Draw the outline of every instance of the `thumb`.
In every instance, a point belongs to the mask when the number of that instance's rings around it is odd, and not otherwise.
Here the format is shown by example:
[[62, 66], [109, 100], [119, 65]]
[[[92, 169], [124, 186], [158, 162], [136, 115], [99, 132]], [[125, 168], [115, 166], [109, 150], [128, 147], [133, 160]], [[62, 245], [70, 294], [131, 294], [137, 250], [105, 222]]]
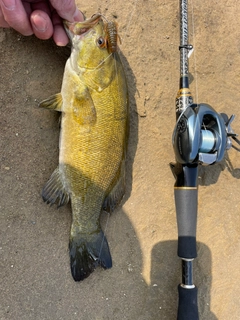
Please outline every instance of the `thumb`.
[[57, 12], [60, 17], [70, 22], [77, 21], [83, 21], [84, 19], [83, 15], [78, 9], [74, 0], [50, 0], [50, 2], [53, 7]]

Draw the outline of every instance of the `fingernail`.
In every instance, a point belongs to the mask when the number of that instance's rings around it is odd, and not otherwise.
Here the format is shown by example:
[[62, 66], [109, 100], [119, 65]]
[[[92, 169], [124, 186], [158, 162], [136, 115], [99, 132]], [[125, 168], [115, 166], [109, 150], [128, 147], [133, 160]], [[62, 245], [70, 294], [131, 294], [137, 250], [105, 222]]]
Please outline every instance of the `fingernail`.
[[36, 15], [32, 17], [32, 22], [35, 29], [40, 32], [45, 32], [48, 28], [47, 20], [43, 17], [39, 15]]
[[76, 21], [84, 21], [85, 19], [84, 15], [81, 11], [80, 12], [77, 8], [73, 16], [73, 20]]
[[5, 8], [9, 10], [14, 10], [16, 6], [16, 0], [3, 0], [1, 1]]

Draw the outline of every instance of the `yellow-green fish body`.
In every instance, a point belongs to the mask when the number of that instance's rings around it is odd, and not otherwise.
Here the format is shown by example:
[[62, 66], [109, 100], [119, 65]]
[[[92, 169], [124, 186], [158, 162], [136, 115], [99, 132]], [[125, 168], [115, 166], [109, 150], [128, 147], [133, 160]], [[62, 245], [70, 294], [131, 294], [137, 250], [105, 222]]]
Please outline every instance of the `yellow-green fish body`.
[[[103, 206], [110, 212], [119, 203], [124, 193], [125, 160], [127, 139], [128, 105], [127, 87], [122, 65], [117, 52], [109, 53], [107, 42], [106, 27], [102, 19], [98, 18], [90, 27], [86, 29], [87, 21], [76, 24], [75, 28], [79, 34], [74, 35], [72, 41], [72, 53], [66, 64], [62, 86], [61, 93], [54, 96], [42, 102], [40, 106], [53, 109], [62, 112], [61, 127], [59, 165], [43, 189], [43, 199], [50, 204], [57, 202], [59, 207], [71, 199], [72, 213], [72, 224], [69, 244], [72, 275], [76, 281], [84, 279], [99, 265], [109, 269], [112, 263], [107, 241], [100, 227], [99, 217]], [[79, 33], [79, 28], [84, 28], [85, 33]]]

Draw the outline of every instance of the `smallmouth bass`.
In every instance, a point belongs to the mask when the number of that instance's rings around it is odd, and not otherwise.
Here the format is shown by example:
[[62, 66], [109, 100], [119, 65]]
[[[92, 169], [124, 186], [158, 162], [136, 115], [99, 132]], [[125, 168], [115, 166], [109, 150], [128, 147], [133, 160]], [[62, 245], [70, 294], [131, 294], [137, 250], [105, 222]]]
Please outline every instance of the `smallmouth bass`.
[[101, 228], [99, 219], [102, 209], [111, 213], [120, 202], [125, 192], [125, 161], [128, 136], [128, 91], [123, 68], [114, 42], [114, 53], [112, 40], [108, 38], [108, 24], [104, 22], [100, 14], [96, 14], [91, 18], [81, 22], [71, 23], [65, 22], [66, 30], [72, 42], [72, 52], [66, 63], [62, 85], [61, 92], [40, 103], [41, 107], [61, 112], [61, 129], [59, 145], [59, 164], [44, 187], [42, 193], [43, 200], [49, 204], [56, 204], [60, 207], [71, 201], [72, 215], [72, 222], [70, 234], [69, 247], [71, 272], [75, 281], [80, 281], [89, 276], [94, 269], [99, 265], [106, 269], [112, 267], [112, 260], [107, 241]]

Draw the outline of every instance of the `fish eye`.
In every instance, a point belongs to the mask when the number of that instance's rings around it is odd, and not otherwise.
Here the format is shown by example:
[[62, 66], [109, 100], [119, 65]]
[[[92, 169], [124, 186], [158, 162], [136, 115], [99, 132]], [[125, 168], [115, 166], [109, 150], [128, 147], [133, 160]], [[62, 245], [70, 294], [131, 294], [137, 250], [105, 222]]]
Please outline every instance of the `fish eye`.
[[106, 46], [106, 42], [104, 38], [103, 37], [99, 37], [97, 40], [97, 45], [101, 48], [105, 47]]

